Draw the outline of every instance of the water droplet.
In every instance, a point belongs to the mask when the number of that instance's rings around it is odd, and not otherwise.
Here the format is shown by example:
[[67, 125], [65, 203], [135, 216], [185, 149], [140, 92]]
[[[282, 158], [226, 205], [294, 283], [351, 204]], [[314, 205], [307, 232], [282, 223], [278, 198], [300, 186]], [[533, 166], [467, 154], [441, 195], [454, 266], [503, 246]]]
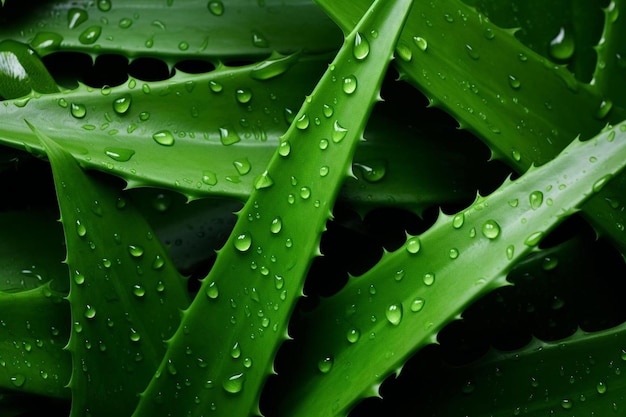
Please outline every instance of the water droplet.
[[24, 375], [20, 374], [15, 374], [10, 377], [10, 381], [12, 385], [19, 388], [23, 386], [25, 383], [26, 379]]
[[270, 226], [270, 232], [273, 234], [278, 234], [282, 229], [282, 221], [281, 217], [277, 217], [273, 219]]
[[407, 44], [403, 42], [399, 42], [396, 47], [395, 52], [396, 56], [405, 62], [411, 62], [413, 57], [413, 53], [411, 49]]
[[241, 252], [245, 252], [249, 250], [251, 246], [252, 242], [252, 239], [250, 234], [246, 232], [244, 232], [235, 237], [234, 245], [237, 250]]
[[561, 407], [566, 410], [568, 410], [572, 408], [573, 407], [573, 403], [571, 400], [567, 399], [563, 399], [561, 402]]
[[463, 214], [462, 212], [457, 214], [453, 217], [452, 224], [453, 228], [458, 229], [459, 229], [463, 226], [465, 218], [464, 212]]
[[291, 146], [289, 141], [287, 140], [286, 140], [281, 142], [278, 148], [278, 152], [281, 156], [285, 157], [289, 155], [291, 151]]
[[253, 46], [261, 48], [265, 48], [269, 47], [269, 41], [260, 33], [256, 31], [252, 31], [252, 42]]
[[299, 130], [304, 130], [308, 128], [310, 124], [310, 122], [309, 118], [307, 114], [303, 114], [296, 120], [295, 125]]
[[482, 228], [482, 232], [485, 237], [492, 240], [497, 238], [500, 234], [501, 229], [499, 225], [496, 221], [492, 220], [488, 220], [483, 224]]
[[603, 381], [599, 381], [596, 386], [596, 390], [598, 393], [599, 394], [605, 394], [607, 391], [607, 386]]
[[608, 174], [595, 181], [592, 187], [593, 192], [598, 192], [611, 180], [612, 176], [611, 174]]
[[537, 209], [542, 206], [543, 200], [543, 193], [540, 191], [534, 191], [529, 194], [529, 199], [530, 205], [533, 210]]
[[512, 156], [515, 161], [518, 162], [521, 160], [521, 154], [518, 150], [514, 149], [512, 151]]
[[68, 22], [68, 28], [73, 29], [77, 27], [88, 19], [88, 14], [85, 10], [76, 8], [72, 8], [68, 10], [67, 18]]
[[109, 0], [98, 0], [97, 5], [98, 9], [103, 12], [106, 12], [110, 10], [111, 8], [111, 1]]
[[84, 118], [86, 115], [86, 108], [84, 105], [80, 104], [72, 103], [70, 106], [70, 111], [73, 117], [80, 119]]
[[509, 81], [509, 85], [514, 89], [519, 89], [521, 85], [521, 83], [517, 77], [513, 75], [509, 75], [508, 77]]
[[507, 245], [506, 251], [505, 249], [507, 259], [510, 260], [512, 260], [514, 256], [514, 247], [513, 245], [509, 245], [508, 247]]
[[84, 313], [84, 317], [91, 319], [95, 318], [96, 314], [96, 308], [88, 304], [85, 309]]
[[222, 127], [219, 129], [220, 139], [222, 144], [226, 146], [228, 146], [236, 143], [240, 141], [241, 139], [234, 129], [227, 127]]
[[419, 36], [412, 37], [415, 44], [418, 48], [419, 49], [424, 52], [427, 50], [428, 46], [427, 40]]
[[230, 354], [233, 359], [238, 359], [241, 355], [241, 350], [240, 346], [238, 342], [234, 342], [236, 343], [232, 346]]
[[182, 51], [185, 51], [189, 49], [189, 46], [188, 42], [184, 41], [181, 41], [178, 45], [178, 49]]
[[465, 45], [466, 52], [469, 57], [474, 60], [478, 60], [480, 57], [479, 53], [470, 45], [468, 44]]
[[213, 300], [218, 298], [219, 294], [219, 290], [216, 282], [215, 281], [211, 281], [208, 285], [206, 289], [206, 294], [208, 298], [213, 299]]
[[78, 270], [74, 272], [74, 281], [77, 285], [81, 285], [84, 284], [85, 280], [85, 276], [82, 274], [81, 274]]
[[328, 356], [323, 358], [318, 362], [318, 368], [320, 372], [325, 374], [331, 371], [332, 368], [334, 363], [334, 359], [332, 357]]
[[458, 249], [455, 248], [451, 248], [449, 251], [449, 257], [450, 259], [454, 259], [458, 258], [459, 254], [459, 253]]
[[434, 284], [435, 280], [435, 274], [430, 272], [425, 274], [424, 275], [422, 279], [424, 284], [428, 286], [430, 286]]
[[87, 232], [86, 227], [82, 224], [80, 220], [76, 220], [76, 230], [79, 237], [83, 237], [85, 236]]
[[319, 143], [319, 146], [321, 150], [325, 150], [328, 147], [329, 143], [328, 139], [321, 139]]
[[129, 245], [128, 248], [129, 253], [132, 257], [137, 258], [141, 257], [144, 254], [144, 250], [141, 246], [137, 245]]
[[323, 114], [326, 118], [330, 118], [334, 113], [334, 109], [331, 105], [325, 104], [323, 106]]
[[309, 199], [311, 195], [311, 190], [309, 187], [303, 186], [300, 190], [300, 197], [305, 200]]
[[413, 236], [408, 239], [406, 243], [406, 250], [411, 254], [415, 254], [419, 252], [421, 248], [421, 242], [418, 236]]
[[219, 93], [223, 91], [223, 86], [221, 83], [217, 81], [212, 80], [210, 81], [209, 82], [209, 87], [211, 91], [215, 93]]
[[422, 298], [417, 298], [413, 300], [411, 304], [410, 309], [413, 312], [418, 312], [422, 310], [424, 306], [425, 302], [426, 301]]
[[360, 338], [360, 331], [357, 329], [353, 328], [347, 331], [346, 338], [347, 339], [349, 343], [356, 343]]
[[354, 57], [358, 60], [364, 60], [368, 56], [370, 51], [370, 47], [369, 43], [362, 33], [357, 32], [354, 39], [353, 49], [353, 53]]
[[241, 392], [243, 388], [243, 385], [245, 377], [244, 373], [238, 373], [240, 374], [235, 374], [231, 376], [222, 383], [223, 389], [227, 392], [233, 394], [237, 394]]
[[31, 47], [42, 55], [45, 55], [41, 52], [48, 51], [54, 51], [58, 49], [63, 41], [63, 37], [57, 33], [47, 32], [39, 32], [30, 43]]
[[549, 49], [549, 53], [551, 57], [557, 60], [561, 60], [561, 61], [570, 59], [573, 55], [575, 49], [575, 45], [574, 38], [570, 30], [567, 30], [563, 27], [561, 27], [558, 33], [550, 42]]
[[237, 101], [242, 104], [246, 104], [250, 102], [252, 98], [252, 92], [250, 89], [246, 88], [240, 88], [235, 91], [235, 96]]
[[271, 57], [256, 65], [250, 72], [251, 78], [258, 80], [267, 80], [278, 76], [286, 72], [296, 61], [297, 55], [291, 55], [284, 56], [280, 55], [272, 55]]
[[495, 38], [495, 33], [492, 28], [489, 27], [485, 29], [485, 30], [483, 33], [484, 37], [488, 40], [491, 40]]
[[596, 113], [596, 117], [599, 119], [602, 119], [606, 117], [611, 110], [613, 105], [612, 101], [610, 100], [603, 100], [600, 104]]
[[524, 242], [527, 246], [535, 246], [540, 242], [544, 235], [544, 232], [538, 231], [540, 232], [535, 232], [529, 235]]
[[91, 26], [84, 30], [79, 36], [79, 41], [83, 44], [92, 44], [97, 41], [101, 34], [102, 28], [99, 26]]
[[333, 127], [332, 134], [331, 132], [331, 137], [334, 143], [338, 143], [340, 142], [344, 139], [347, 134], [347, 129], [341, 126], [338, 122], [339, 121], [335, 121]]
[[362, 163], [360, 162], [354, 163], [354, 166], [358, 168], [361, 172], [364, 179], [370, 183], [374, 183], [378, 182], [382, 180], [386, 174], [386, 162], [382, 160], [375, 160]]
[[133, 23], [132, 19], [128, 18], [121, 18], [118, 24], [120, 28], [125, 29], [126, 29], [133, 25], [131, 24]]
[[270, 187], [274, 184], [273, 180], [270, 176], [267, 170], [261, 174], [257, 177], [254, 183], [254, 187], [258, 190]]
[[353, 75], [348, 75], [350, 76], [346, 76], [343, 80], [342, 88], [345, 93], [349, 95], [353, 94], [356, 91], [357, 87], [357, 80], [355, 76]]
[[388, 306], [385, 312], [386, 317], [389, 323], [395, 326], [399, 325], [401, 322], [403, 314], [403, 309], [401, 304], [395, 303], [397, 304], [392, 304]]
[[213, 0], [208, 2], [208, 8], [212, 15], [219, 16], [223, 15], [224, 11], [224, 6], [221, 0]]
[[134, 150], [122, 148], [107, 147], [105, 150], [105, 154], [112, 159], [119, 162], [125, 162], [129, 161], [135, 152]]
[[168, 130], [162, 130], [153, 134], [152, 137], [158, 144], [165, 146], [171, 146], [174, 144], [175, 140], [174, 135]]
[[143, 286], [139, 284], [135, 284], [132, 291], [135, 296], [139, 298], [141, 298], [145, 295], [146, 291], [144, 287]]
[[233, 163], [237, 171], [240, 175], [245, 175], [250, 172], [251, 168], [251, 166], [250, 162], [247, 158], [244, 158], [233, 161]]
[[122, 96], [115, 99], [113, 103], [113, 108], [116, 113], [120, 115], [126, 114], [130, 108], [132, 101], [132, 97], [129, 95], [131, 94], [127, 94]]
[[207, 185], [212, 186], [216, 185], [218, 181], [217, 176], [218, 175], [214, 172], [209, 170], [205, 170], [202, 174], [202, 182]]

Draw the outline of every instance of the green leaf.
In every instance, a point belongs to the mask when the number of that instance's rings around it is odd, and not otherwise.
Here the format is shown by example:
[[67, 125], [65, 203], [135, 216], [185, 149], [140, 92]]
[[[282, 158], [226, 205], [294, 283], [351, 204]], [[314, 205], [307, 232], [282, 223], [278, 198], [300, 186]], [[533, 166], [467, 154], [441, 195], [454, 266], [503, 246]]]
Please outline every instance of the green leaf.
[[[92, 416], [128, 415], [136, 405], [137, 396], [152, 375], [161, 359], [165, 349], [163, 341], [171, 335], [179, 323], [179, 310], [187, 306], [188, 300], [183, 282], [164, 249], [144, 220], [115, 187], [91, 177], [81, 170], [76, 161], [56, 143], [33, 128], [38, 138], [44, 146], [52, 167], [67, 247], [67, 262], [70, 272], [70, 292], [68, 298], [71, 309], [72, 330], [67, 349], [72, 353], [73, 369], [69, 386], [72, 391], [72, 417], [89, 412]], [[113, 360], [116, 368], [110, 367]]]
[[0, 292], [0, 388], [14, 390], [58, 398], [68, 398], [70, 393], [66, 386], [70, 378], [71, 360], [69, 353], [63, 350], [69, 334], [69, 310], [63, 294], [51, 289], [50, 282], [33, 289], [12, 293]]
[[[478, 135], [491, 149], [495, 157], [503, 159], [520, 172], [524, 172], [531, 164], [540, 165], [551, 159], [575, 137], [589, 138], [601, 131], [607, 124], [621, 121], [625, 116], [623, 108], [618, 108], [593, 85], [579, 83], [567, 69], [552, 62], [521, 44], [513, 35], [513, 31], [498, 28], [474, 9], [457, 0], [448, 3], [419, 3], [414, 7], [398, 43], [398, 48], [405, 50], [397, 64], [401, 76], [429, 97], [432, 104], [441, 107], [457, 119], [460, 125]], [[599, 195], [588, 202], [583, 209], [586, 217], [599, 232], [609, 237], [626, 254], [626, 211], [620, 198], [626, 182], [626, 176], [620, 176]], [[348, 4], [336, 4], [323, 0], [317, 0], [343, 29], [352, 27], [360, 12], [370, 4], [371, 0], [361, 0]], [[440, 25], [432, 22], [442, 22], [447, 30], [442, 31]]]
[[15, 19], [0, 17], [1, 37], [28, 43], [43, 56], [58, 50], [83, 52], [93, 54], [121, 54], [131, 59], [142, 56], [157, 57], [166, 61], [172, 66], [180, 59], [201, 59], [220, 60], [267, 57], [272, 50], [289, 54], [304, 49], [309, 52], [323, 52], [336, 49], [341, 43], [340, 33], [330, 20], [309, 0], [297, 0], [286, 3], [278, 0], [266, 0], [261, 3], [243, 0], [220, 1], [190, 0], [184, 2], [140, 0], [119, 2], [108, 0], [80, 4], [67, 0], [46, 2], [35, 9], [28, 3], [14, 5], [17, 10], [22, 9]]
[[241, 212], [231, 235], [189, 309], [185, 312], [179, 329], [169, 342], [167, 352], [157, 374], [143, 394], [134, 416], [202, 414], [214, 411], [224, 415], [246, 416], [259, 414], [258, 402], [263, 384], [272, 370], [274, 356], [286, 336], [288, 319], [302, 291], [303, 282], [313, 256], [319, 253], [319, 240], [342, 181], [349, 175], [353, 155], [374, 103], [378, 100], [380, 88], [398, 33], [412, 2], [408, 0], [395, 2], [377, 1], [345, 41], [341, 50], [296, 116], [265, 170], [255, 181], [254, 190]]
[[339, 293], [322, 301], [314, 311], [304, 314], [302, 325], [306, 330], [297, 341], [298, 357], [286, 367], [291, 376], [280, 415], [299, 416], [332, 416], [345, 413], [362, 397], [376, 395], [379, 382], [393, 371], [397, 372], [412, 353], [435, 340], [436, 335], [445, 324], [457, 318], [469, 304], [496, 288], [507, 284], [505, 278], [512, 266], [535, 248], [547, 233], [576, 210], [579, 205], [598, 191], [623, 168], [626, 151], [626, 135], [622, 125], [585, 142], [575, 141], [552, 161], [538, 168], [533, 168], [517, 180], [507, 182], [488, 197], [478, 197], [474, 204], [453, 216], [441, 214], [437, 221], [429, 230], [418, 236], [409, 236], [405, 245], [396, 251], [385, 255], [377, 265], [361, 276], [352, 279]]
[[0, 98], [9, 99], [18, 98], [30, 94], [33, 90], [40, 93], [50, 93], [57, 92], [58, 88], [54, 80], [45, 67], [40, 59], [34, 51], [26, 45], [9, 39], [0, 41], [0, 61], [2, 64], [0, 67]]

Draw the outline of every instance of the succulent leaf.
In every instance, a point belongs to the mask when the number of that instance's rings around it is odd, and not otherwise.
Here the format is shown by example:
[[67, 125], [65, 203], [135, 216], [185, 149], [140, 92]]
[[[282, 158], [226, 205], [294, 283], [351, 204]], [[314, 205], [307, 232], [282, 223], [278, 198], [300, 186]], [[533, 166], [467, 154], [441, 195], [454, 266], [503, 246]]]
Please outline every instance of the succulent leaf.
[[[506, 182], [488, 197], [478, 197], [474, 204], [453, 216], [441, 214], [434, 226], [419, 236], [409, 236], [405, 245], [396, 251], [385, 255], [377, 265], [361, 276], [353, 278], [339, 293], [322, 301], [319, 307], [304, 316], [303, 326], [308, 330], [296, 341], [300, 354], [288, 369], [295, 383], [287, 389], [281, 415], [300, 416], [332, 416], [346, 413], [359, 398], [376, 394], [372, 390], [390, 373], [400, 368], [413, 352], [430, 343], [434, 343], [438, 332], [444, 325], [458, 317], [470, 303], [496, 288], [507, 284], [505, 277], [514, 264], [537, 247], [546, 233], [578, 209], [579, 205], [596, 193], [623, 168], [626, 151], [626, 136], [622, 125], [585, 142], [574, 141], [558, 157], [538, 168], [533, 168], [517, 180]], [[319, 398], [327, 399], [321, 406]]]
[[342, 182], [349, 175], [353, 154], [364, 130], [368, 115], [379, 96], [379, 90], [398, 34], [411, 4], [410, 0], [394, 2], [377, 1], [345, 40], [344, 45], [312, 93], [308, 97], [281, 141], [266, 170], [257, 177], [250, 198], [240, 212], [231, 237], [219, 253], [214, 265], [189, 309], [185, 311], [179, 329], [168, 343], [168, 350], [155, 377], [143, 394], [134, 416], [151, 416], [158, 413], [199, 415], [213, 411], [226, 415], [259, 415], [258, 404], [261, 387], [273, 368], [273, 359], [280, 345], [287, 337], [287, 321], [302, 291], [303, 282], [312, 259], [318, 252], [319, 240]]
[[[82, 170], [70, 154], [31, 125], [34, 132], [43, 145], [52, 167], [67, 247], [66, 262], [69, 268], [70, 292], [67, 298], [70, 302], [72, 330], [67, 348], [72, 354], [73, 369], [69, 386], [72, 391], [72, 416], [85, 415], [128, 415], [136, 406], [137, 396], [154, 372], [165, 350], [164, 341], [175, 331], [180, 319], [179, 310], [188, 306], [188, 297], [182, 279], [172, 264], [166, 252], [145, 221], [115, 187], [91, 177]], [[109, 369], [111, 359], [127, 374], [123, 380]]]

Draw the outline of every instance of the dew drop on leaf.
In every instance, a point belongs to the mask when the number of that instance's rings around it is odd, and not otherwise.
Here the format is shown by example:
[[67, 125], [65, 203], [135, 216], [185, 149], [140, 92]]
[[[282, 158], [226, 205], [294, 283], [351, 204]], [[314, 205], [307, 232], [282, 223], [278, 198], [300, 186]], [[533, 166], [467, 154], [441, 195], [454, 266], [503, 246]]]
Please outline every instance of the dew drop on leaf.
[[10, 377], [10, 381], [13, 386], [20, 388], [25, 384], [26, 380], [25, 376], [21, 374], [15, 374]]
[[146, 293], [145, 289], [142, 285], [138, 284], [136, 284], [135, 286], [134, 284], [132, 291], [135, 296], [139, 298], [142, 298], [145, 294]]
[[469, 57], [474, 60], [478, 60], [480, 57], [479, 53], [470, 45], [468, 44], [465, 45], [466, 52]]
[[202, 182], [207, 185], [212, 186], [216, 185], [218, 181], [217, 176], [215, 172], [209, 170], [205, 170], [202, 174]]
[[269, 47], [269, 42], [260, 32], [256, 31], [252, 31], [252, 45], [259, 48], [265, 48]]
[[348, 342], [352, 344], [357, 342], [360, 338], [360, 331], [357, 329], [353, 328], [347, 331], [346, 338], [348, 341]]
[[240, 252], [245, 252], [249, 250], [251, 246], [252, 242], [252, 239], [250, 234], [246, 232], [240, 234], [235, 237], [234, 245], [236, 249]]
[[419, 252], [421, 248], [421, 242], [419, 238], [420, 237], [415, 236], [410, 238], [409, 238], [406, 243], [406, 250], [411, 254], [415, 254]]
[[369, 43], [363, 34], [359, 32], [357, 32], [354, 39], [353, 48], [353, 56], [358, 60], [364, 60], [368, 56], [370, 51], [370, 47]]
[[540, 232], [535, 232], [531, 234], [525, 239], [524, 243], [528, 246], [535, 246], [540, 242], [544, 235], [544, 232], [538, 231]]
[[348, 75], [350, 76], [346, 76], [343, 80], [342, 88], [344, 92], [345, 93], [349, 95], [353, 94], [356, 90], [357, 88], [357, 80], [355, 76], [353, 75]]
[[426, 301], [422, 298], [417, 298], [413, 300], [411, 304], [410, 309], [413, 312], [418, 312], [422, 310], [424, 306], [425, 302]]
[[206, 294], [208, 298], [214, 300], [218, 298], [219, 294], [219, 290], [215, 281], [213, 281], [208, 284], [206, 291]]
[[428, 45], [427, 41], [423, 37], [418, 36], [412, 37], [415, 44], [421, 51], [426, 52]]
[[435, 280], [435, 274], [431, 272], [424, 274], [423, 278], [422, 279], [423, 283], [427, 286], [430, 286], [434, 284]]
[[308, 128], [310, 123], [310, 122], [309, 118], [307, 114], [303, 114], [296, 120], [295, 125], [299, 130], [304, 130]]
[[236, 90], [235, 95], [237, 101], [242, 104], [246, 104], [250, 102], [252, 98], [252, 92], [250, 89], [246, 88], [241, 88]]
[[215, 93], [219, 93], [223, 91], [223, 85], [217, 81], [212, 80], [210, 81], [209, 82], [209, 89], [213, 92]]
[[224, 6], [221, 0], [213, 0], [208, 2], [208, 8], [211, 13], [212, 14], [216, 16], [220, 16], [224, 14]]
[[323, 111], [322, 109], [323, 114], [326, 118], [330, 118], [334, 113], [334, 109], [331, 105], [325, 104], [323, 106]]
[[241, 392], [243, 388], [244, 378], [244, 373], [239, 373], [231, 376], [222, 383], [223, 389], [228, 393], [233, 394], [237, 394]]
[[406, 62], [411, 62], [413, 57], [413, 53], [410, 47], [406, 44], [402, 42], [399, 42], [395, 50], [395, 55], [403, 61]]
[[300, 192], [300, 197], [305, 200], [309, 199], [311, 195], [311, 190], [309, 187], [303, 186], [305, 187], [301, 187]]
[[403, 309], [401, 304], [397, 303], [388, 306], [385, 312], [385, 315], [389, 323], [395, 326], [399, 325], [401, 323], [403, 315]]
[[289, 141], [287, 140], [286, 140], [281, 142], [278, 148], [278, 152], [281, 156], [285, 157], [289, 155], [291, 151], [291, 146]]
[[80, 220], [76, 220], [76, 230], [77, 234], [79, 237], [83, 237], [85, 236], [87, 232], [86, 227], [82, 224]]
[[122, 96], [115, 99], [113, 103], [113, 108], [116, 113], [120, 115], [126, 114], [129, 110], [132, 102], [132, 97], [128, 94]]
[[98, 0], [97, 5], [98, 9], [103, 12], [106, 12], [110, 10], [111, 8], [111, 1], [109, 0]]
[[79, 35], [79, 39], [80, 43], [88, 45], [88, 44], [92, 44], [97, 41], [101, 34], [102, 28], [96, 25], [97, 26], [91, 26], [86, 29]]
[[563, 27], [561, 27], [557, 35], [550, 41], [549, 48], [549, 53], [551, 57], [557, 60], [561, 61], [570, 59], [573, 56], [575, 48], [575, 44], [573, 35], [570, 30], [567, 30]]
[[250, 172], [251, 168], [251, 164], [248, 158], [242, 158], [234, 161], [233, 162], [234, 165], [239, 175], [245, 175]]
[[496, 221], [492, 220], [488, 220], [483, 224], [482, 228], [482, 232], [485, 237], [492, 240], [497, 238], [500, 234], [501, 229], [499, 225]]
[[79, 104], [73, 103], [70, 106], [70, 112], [72, 116], [78, 119], [81, 119], [85, 117], [87, 112], [86, 108], [83, 104]]
[[323, 358], [318, 361], [318, 368], [320, 372], [325, 374], [331, 371], [332, 368], [334, 363], [334, 359], [330, 356], [328, 356]]
[[529, 194], [529, 199], [530, 205], [533, 210], [540, 208], [543, 202], [543, 193], [540, 191], [534, 191]]
[[132, 257], [137, 258], [141, 257], [144, 254], [144, 250], [141, 246], [137, 245], [129, 245], [128, 248], [129, 253]]
[[234, 129], [227, 127], [222, 127], [219, 129], [220, 139], [222, 144], [226, 146], [228, 146], [236, 143], [240, 141], [241, 139]]
[[105, 150], [105, 155], [114, 160], [120, 162], [126, 162], [130, 160], [135, 153], [135, 151], [130, 149], [121, 148], [113, 147], [106, 147]]
[[77, 8], [70, 8], [67, 14], [68, 28], [73, 29], [77, 27], [88, 19], [88, 14], [85, 10]]
[[159, 144], [165, 146], [171, 146], [173, 145], [175, 141], [174, 136], [169, 130], [162, 130], [157, 132], [152, 135], [153, 139]]
[[85, 276], [77, 270], [78, 271], [74, 271], [74, 281], [77, 285], [81, 285], [84, 284], [85, 280]]
[[345, 137], [347, 134], [347, 129], [341, 126], [338, 121], [334, 121], [333, 127], [331, 135], [332, 140], [334, 143], [338, 143], [342, 141]]
[[514, 89], [519, 89], [521, 85], [521, 83], [517, 77], [513, 75], [509, 75], [508, 78], [510, 87]]
[[95, 318], [96, 314], [96, 308], [90, 305], [86, 305], [86, 307], [84, 313], [84, 317], [91, 319]]
[[270, 225], [270, 232], [273, 234], [278, 234], [282, 229], [282, 220], [280, 216], [276, 216], [272, 221]]
[[602, 395], [605, 394], [607, 391], [607, 386], [603, 381], [599, 381], [596, 386], [596, 391], [599, 392], [597, 393]]
[[608, 114], [611, 110], [613, 106], [613, 104], [611, 100], [602, 100], [596, 112], [596, 118], [600, 119], [604, 119]]
[[235, 342], [231, 349], [230, 354], [233, 359], [238, 359], [241, 355], [241, 350], [240, 346], [238, 342]]
[[267, 170], [261, 174], [257, 177], [254, 183], [254, 187], [258, 190], [270, 187], [274, 184], [273, 180], [269, 174]]

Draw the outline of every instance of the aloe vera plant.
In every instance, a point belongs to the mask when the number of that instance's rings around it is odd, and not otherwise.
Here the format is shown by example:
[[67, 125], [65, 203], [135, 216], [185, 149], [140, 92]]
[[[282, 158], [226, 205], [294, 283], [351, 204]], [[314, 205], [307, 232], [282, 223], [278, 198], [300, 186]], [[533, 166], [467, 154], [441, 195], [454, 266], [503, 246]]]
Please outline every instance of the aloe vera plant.
[[[12, 416], [48, 413], [75, 416], [322, 416], [411, 415], [466, 416], [619, 415], [625, 406], [621, 364], [626, 358], [623, 308], [619, 300], [625, 247], [623, 202], [626, 128], [622, 89], [624, 1], [557, 2], [376, 0], [337, 2], [323, 0], [99, 1], [82, 4], [58, 0], [30, 5], [3, 1], [0, 10], [0, 169], [4, 196], [0, 212], [0, 334], [0, 415]], [[510, 325], [512, 309], [518, 322], [534, 318], [534, 325]]]

